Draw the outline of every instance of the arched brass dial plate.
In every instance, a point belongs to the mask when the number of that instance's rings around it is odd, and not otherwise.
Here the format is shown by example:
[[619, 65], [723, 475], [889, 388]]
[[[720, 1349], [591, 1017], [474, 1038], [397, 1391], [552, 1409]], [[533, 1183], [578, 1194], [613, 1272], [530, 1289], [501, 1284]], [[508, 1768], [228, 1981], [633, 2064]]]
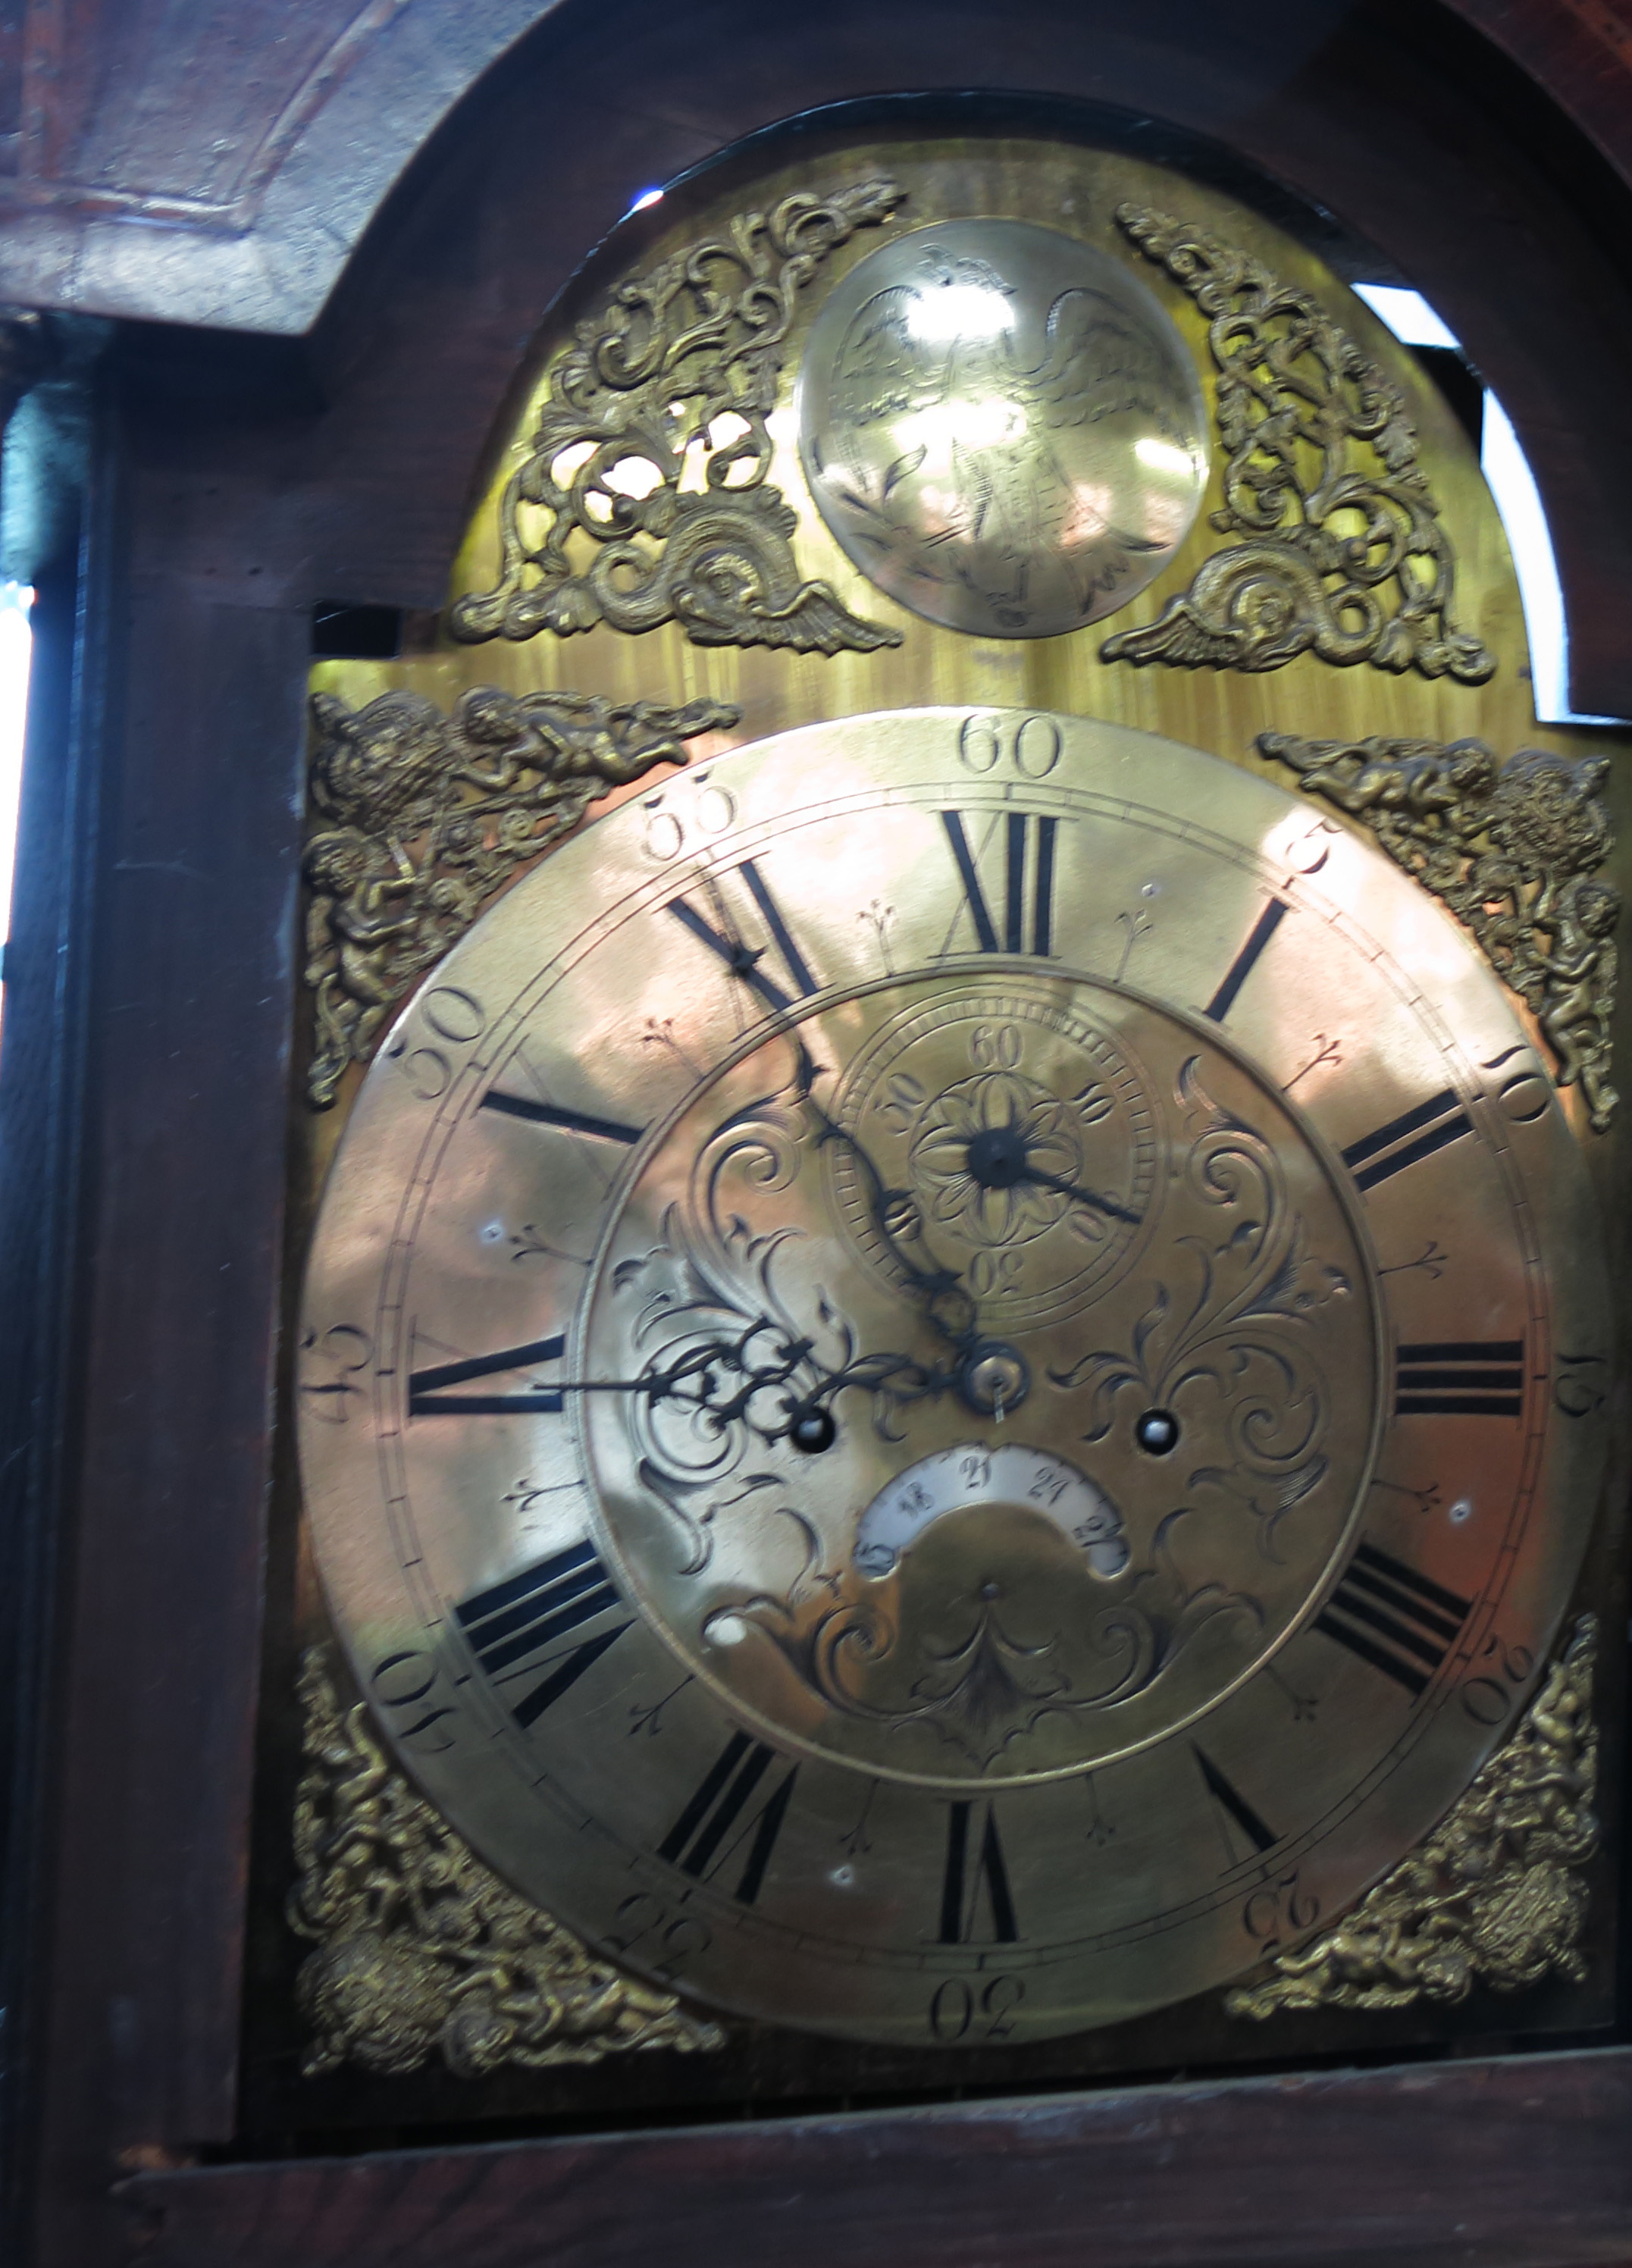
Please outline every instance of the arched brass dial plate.
[[619, 1959], [734, 2010], [815, 2029], [925, 2046], [1038, 2036], [1112, 2021], [1218, 1983], [1334, 1916], [1431, 1826], [1509, 1727], [1564, 1606], [1599, 1485], [1608, 1313], [1585, 1177], [1547, 1079], [1508, 998], [1449, 917], [1343, 825], [1262, 781], [1171, 741], [1078, 718], [918, 710], [810, 725], [676, 777], [598, 821], [498, 902], [401, 1016], [364, 1083], [325, 1197], [307, 1281], [300, 1384], [304, 1484], [329, 1600], [373, 1707], [425, 1790], [490, 1864]]

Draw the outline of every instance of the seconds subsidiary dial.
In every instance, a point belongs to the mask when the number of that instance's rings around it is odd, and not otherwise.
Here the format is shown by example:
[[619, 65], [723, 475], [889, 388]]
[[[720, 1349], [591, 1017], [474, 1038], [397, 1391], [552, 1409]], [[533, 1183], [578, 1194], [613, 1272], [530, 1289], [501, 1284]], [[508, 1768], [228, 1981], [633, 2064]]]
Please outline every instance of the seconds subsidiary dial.
[[1023, 2039], [1112, 2021], [1220, 1982], [1336, 1916], [1435, 1822], [1510, 1726], [1564, 1607], [1598, 1486], [1607, 1320], [1584, 1172], [1546, 1076], [1502, 990], [1447, 916], [1341, 823], [1216, 759], [1136, 732], [1065, 717], [918, 711], [809, 726], [675, 779], [588, 828], [497, 904], [408, 1006], [365, 1080], [326, 1197], [307, 1282], [302, 1462], [319, 1561], [364, 1690], [424, 1790], [489, 1862], [607, 1954], [739, 2013], [858, 2037], [930, 2044]]

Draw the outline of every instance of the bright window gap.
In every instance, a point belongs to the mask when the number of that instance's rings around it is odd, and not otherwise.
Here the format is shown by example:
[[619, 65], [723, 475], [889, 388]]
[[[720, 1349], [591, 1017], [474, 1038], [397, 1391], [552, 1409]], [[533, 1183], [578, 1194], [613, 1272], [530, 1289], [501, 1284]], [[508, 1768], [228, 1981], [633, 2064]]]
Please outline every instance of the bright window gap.
[[[1503, 521], [1519, 585], [1530, 653], [1535, 711], [1538, 722], [1611, 725], [1627, 720], [1572, 711], [1569, 703], [1568, 628], [1554, 548], [1538, 488], [1512, 424], [1496, 394], [1485, 389], [1481, 468]], [[1419, 291], [1403, 287], [1359, 284], [1356, 292], [1403, 344], [1461, 350], [1459, 339]]]
[[[26, 585], [0, 583], [0, 930], [9, 927], [32, 644], [29, 615], [33, 593]], [[0, 983], [4, 978], [4, 964], [0, 961]]]

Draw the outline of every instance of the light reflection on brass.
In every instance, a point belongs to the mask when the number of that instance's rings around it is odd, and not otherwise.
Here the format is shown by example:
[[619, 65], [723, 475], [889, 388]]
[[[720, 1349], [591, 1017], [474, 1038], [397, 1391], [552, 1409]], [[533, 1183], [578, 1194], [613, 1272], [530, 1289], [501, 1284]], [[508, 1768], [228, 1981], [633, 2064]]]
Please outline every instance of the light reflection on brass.
[[382, 695], [357, 711], [327, 693], [312, 696], [310, 796], [319, 820], [308, 836], [302, 872], [312, 895], [307, 920], [305, 982], [315, 996], [316, 1044], [307, 1079], [308, 1101], [318, 1109], [330, 1106], [348, 1065], [366, 1058], [392, 1008], [411, 983], [465, 932], [487, 899], [518, 868], [576, 824], [593, 800], [662, 764], [685, 762], [687, 740], [736, 722], [734, 708], [705, 700], [673, 707], [564, 693], [512, 696], [488, 686], [465, 693], [450, 717], [423, 695], [407, 690]]
[[1205, 413], [1191, 356], [1161, 307], [1125, 267], [1071, 237], [1012, 220], [968, 218], [913, 232], [868, 254], [829, 292], [805, 351], [798, 392], [801, 454], [812, 494], [838, 542], [871, 580], [920, 615], [979, 636], [1041, 638], [1073, 630], [1116, 611], [1162, 572], [1195, 520], [1206, 480]]
[[1614, 848], [1604, 798], [1609, 760], [1525, 749], [1502, 762], [1484, 743], [1469, 739], [1447, 746], [1412, 740], [1318, 740], [1271, 732], [1258, 737], [1262, 754], [1290, 766], [1306, 791], [1324, 796], [1367, 826], [1403, 869], [1441, 898], [1472, 931], [1498, 973], [1535, 1013], [1557, 1062], [1559, 1085], [1580, 1084], [1595, 1131], [1606, 1131], [1619, 1100], [1610, 1079], [1621, 893], [1598, 873]]
[[306, 1505], [336, 1621], [377, 1716], [437, 1808], [520, 1890], [620, 1965], [746, 2013], [857, 2038], [972, 2047], [1107, 2022], [1218, 1984], [1304, 1938], [1431, 1829], [1496, 1745], [1570, 1594], [1602, 1463], [1609, 1342], [1599, 1237], [1578, 1154], [1524, 1028], [1484, 961], [1405, 874], [1320, 806], [1171, 741], [1064, 714], [934, 709], [841, 718], [675, 773], [564, 844], [447, 954], [364, 1079], [326, 1199], [306, 1286], [298, 1385]]

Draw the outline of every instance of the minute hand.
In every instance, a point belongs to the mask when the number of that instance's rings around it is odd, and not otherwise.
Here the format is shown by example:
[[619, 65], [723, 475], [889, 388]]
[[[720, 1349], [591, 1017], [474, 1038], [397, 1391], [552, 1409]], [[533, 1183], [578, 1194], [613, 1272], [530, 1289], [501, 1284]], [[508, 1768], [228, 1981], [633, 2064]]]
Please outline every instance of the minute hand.
[[1020, 1168], [1015, 1177], [1018, 1181], [1044, 1188], [1085, 1204], [1113, 1219], [1132, 1225], [1139, 1225], [1143, 1216], [1131, 1211], [1115, 1199], [1041, 1170], [1027, 1164]]

